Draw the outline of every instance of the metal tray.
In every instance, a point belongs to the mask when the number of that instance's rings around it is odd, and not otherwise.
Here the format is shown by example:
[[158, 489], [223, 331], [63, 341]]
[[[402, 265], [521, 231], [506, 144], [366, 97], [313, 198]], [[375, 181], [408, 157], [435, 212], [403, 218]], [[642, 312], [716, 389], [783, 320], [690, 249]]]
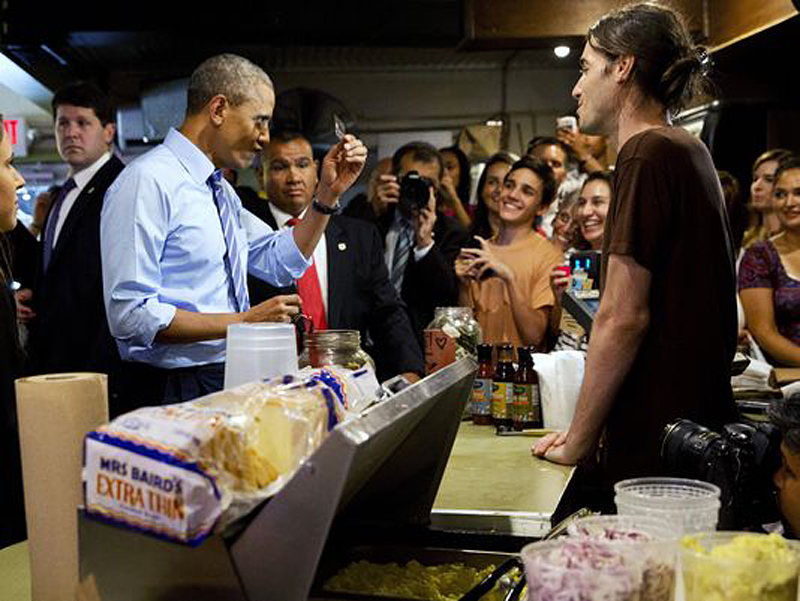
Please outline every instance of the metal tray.
[[425, 566], [432, 566], [453, 563], [461, 563], [481, 570], [491, 565], [498, 566], [514, 555], [510, 553], [428, 547], [394, 546], [364, 546], [352, 547], [341, 553], [330, 553], [322, 562], [317, 574], [317, 579], [311, 592], [310, 601], [365, 601], [369, 599], [384, 601], [419, 601], [419, 599], [400, 597], [380, 596], [373, 594], [342, 593], [325, 590], [324, 584], [341, 569], [356, 561], [365, 560], [377, 564], [395, 563], [403, 565], [414, 559]]

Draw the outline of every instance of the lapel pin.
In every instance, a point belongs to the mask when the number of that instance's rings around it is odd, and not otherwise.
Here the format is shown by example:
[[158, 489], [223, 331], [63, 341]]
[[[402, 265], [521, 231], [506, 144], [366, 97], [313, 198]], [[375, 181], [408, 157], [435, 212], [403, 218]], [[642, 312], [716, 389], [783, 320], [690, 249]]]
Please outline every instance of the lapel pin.
[[94, 192], [95, 188], [93, 187], [87, 191], [87, 194], [92, 194]]
[[338, 245], [338, 250], [343, 251], [345, 251], [347, 247], [347, 244], [344, 242], [339, 242]]

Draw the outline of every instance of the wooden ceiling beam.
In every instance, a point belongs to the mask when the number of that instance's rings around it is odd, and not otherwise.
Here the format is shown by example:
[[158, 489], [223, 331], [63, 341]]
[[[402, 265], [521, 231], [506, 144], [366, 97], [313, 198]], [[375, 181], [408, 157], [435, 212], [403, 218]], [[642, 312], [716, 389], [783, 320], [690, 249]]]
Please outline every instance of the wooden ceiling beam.
[[[627, 4], [628, 0], [535, 0], [464, 0], [464, 39], [460, 47], [466, 50], [478, 50], [520, 48], [539, 48], [549, 45], [560, 39], [571, 39], [584, 36], [591, 25], [603, 14]], [[714, 50], [718, 50], [784, 21], [798, 14], [792, 0], [671, 0], [671, 4], [683, 13], [691, 30]]]

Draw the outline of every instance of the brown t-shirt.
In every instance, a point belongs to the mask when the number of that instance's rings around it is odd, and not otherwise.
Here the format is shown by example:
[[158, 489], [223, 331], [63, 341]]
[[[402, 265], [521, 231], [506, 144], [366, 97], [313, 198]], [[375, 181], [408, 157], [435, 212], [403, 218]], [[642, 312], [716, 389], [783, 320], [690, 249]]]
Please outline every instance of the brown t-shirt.
[[[516, 276], [518, 285], [522, 288], [532, 310], [553, 306], [554, 298], [549, 283], [549, 276], [552, 269], [562, 261], [563, 257], [553, 244], [532, 230], [528, 236], [507, 246], [500, 246], [490, 241], [491, 249], [500, 261], [509, 266]], [[475, 318], [481, 326], [484, 342], [492, 344], [510, 343], [516, 347], [522, 346], [523, 342], [514, 320], [509, 294], [505, 282], [496, 276], [479, 282], [475, 281], [465, 284], [468, 288], [470, 306], [474, 309]]]
[[716, 430], [738, 417], [730, 386], [730, 368], [736, 345], [737, 323], [733, 251], [728, 221], [720, 185], [711, 157], [704, 145], [681, 128], [665, 127], [647, 130], [630, 138], [620, 150], [614, 175], [614, 194], [605, 224], [602, 268], [604, 274], [610, 254], [629, 256], [652, 273], [649, 301], [650, 317], [648, 331], [614, 403], [606, 425], [605, 480], [612, 482], [623, 478], [663, 474], [660, 457], [660, 440], [663, 427], [672, 419], [684, 417]]

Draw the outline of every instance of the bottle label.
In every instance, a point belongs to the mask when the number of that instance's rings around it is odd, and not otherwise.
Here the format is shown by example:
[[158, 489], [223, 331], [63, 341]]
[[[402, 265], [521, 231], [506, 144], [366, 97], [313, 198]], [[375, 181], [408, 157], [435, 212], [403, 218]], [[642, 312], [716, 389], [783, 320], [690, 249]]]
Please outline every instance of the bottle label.
[[514, 384], [513, 411], [512, 417], [514, 421], [518, 421], [523, 422], [530, 421], [531, 397], [531, 384]]
[[472, 413], [480, 415], [492, 415], [492, 399], [493, 391], [491, 378], [476, 378], [473, 383], [472, 402]]
[[456, 340], [440, 329], [424, 329], [424, 345], [426, 368], [426, 374], [429, 375], [454, 362], [456, 358]]
[[502, 382], [493, 382], [492, 409], [492, 415], [494, 419], [509, 419], [511, 416], [510, 410], [513, 404], [513, 384]]
[[541, 402], [539, 384], [532, 384], [530, 387], [530, 421], [540, 424], [542, 423]]

